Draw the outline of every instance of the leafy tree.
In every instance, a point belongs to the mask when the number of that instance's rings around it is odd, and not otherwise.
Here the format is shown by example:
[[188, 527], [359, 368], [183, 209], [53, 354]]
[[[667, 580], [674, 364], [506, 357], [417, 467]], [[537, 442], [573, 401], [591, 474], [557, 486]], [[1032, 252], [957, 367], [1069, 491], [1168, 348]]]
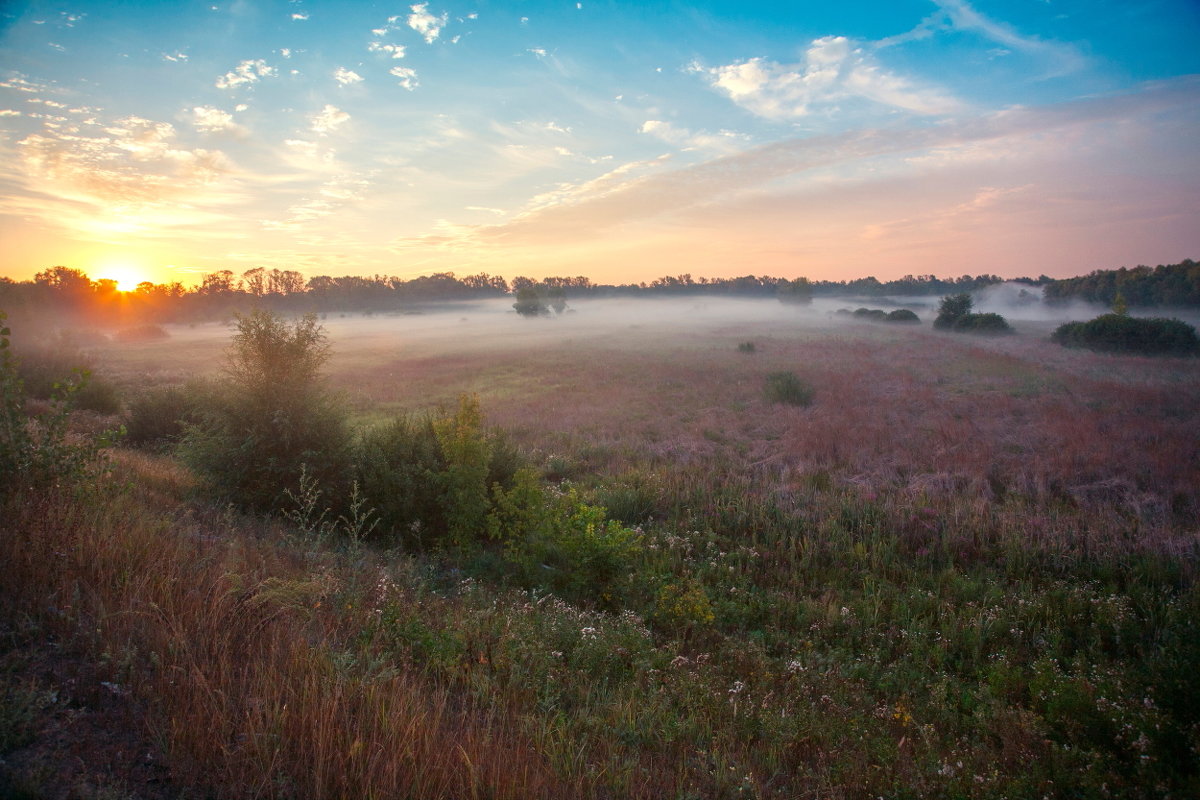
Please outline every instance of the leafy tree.
[[1111, 312], [1086, 322], [1072, 322], [1059, 326], [1052, 335], [1052, 340], [1064, 346], [1090, 349], [1105, 352], [1124, 352], [1160, 355], [1200, 355], [1200, 338], [1193, 327], [1177, 319], [1131, 317]]
[[190, 427], [183, 443], [184, 458], [194, 467], [211, 490], [242, 507], [255, 510], [281, 510], [288, 489], [297, 485], [304, 470], [335, 497], [344, 483], [348, 459], [349, 434], [344, 413], [325, 386], [321, 373], [330, 351], [324, 331], [311, 313], [291, 324], [271, 312], [259, 310], [237, 318], [237, 331], [227, 352], [227, 386], [213, 398], [200, 423]]
[[960, 293], [943, 297], [939, 306], [939, 313], [933, 324], [936, 329], [953, 329], [962, 318], [970, 314], [973, 306], [973, 301], [970, 295], [966, 293]]
[[812, 303], [813, 287], [807, 278], [802, 277], [791, 281], [785, 280], [780, 281], [777, 288], [777, 297], [781, 303], [799, 305], [808, 305]]
[[529, 286], [523, 286], [517, 290], [515, 303], [512, 307], [522, 316], [529, 318], [549, 315], [549, 308], [546, 302], [535, 287]]

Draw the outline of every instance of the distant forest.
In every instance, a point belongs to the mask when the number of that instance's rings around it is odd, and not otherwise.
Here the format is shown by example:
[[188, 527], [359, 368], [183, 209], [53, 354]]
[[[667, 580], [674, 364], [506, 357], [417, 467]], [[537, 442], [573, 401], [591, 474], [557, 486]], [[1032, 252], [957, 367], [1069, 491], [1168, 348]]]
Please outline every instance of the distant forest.
[[1008, 281], [1044, 288], [1045, 300], [1056, 303], [1079, 299], [1111, 306], [1119, 293], [1130, 307], [1200, 306], [1200, 264], [1187, 259], [1178, 265], [1097, 271], [1082, 277], [1060, 280], [1047, 277], [1007, 279], [987, 274], [946, 279], [924, 274], [883, 282], [871, 277], [847, 281], [813, 281], [748, 275], [734, 278], [695, 278], [688, 274], [662, 277], [648, 283], [615, 285], [594, 283], [586, 277], [550, 277], [540, 281], [518, 276], [510, 282], [502, 277], [483, 274], [460, 277], [448, 272], [408, 279], [384, 275], [307, 278], [295, 270], [254, 268], [239, 275], [227, 269], [206, 274], [196, 287], [144, 282], [131, 292], [118, 291], [114, 280], [93, 280], [80, 270], [62, 266], [49, 267], [27, 282], [0, 278], [0, 308], [14, 321], [49, 323], [67, 317], [101, 326], [225, 319], [234, 313], [258, 306], [281, 312], [341, 312], [382, 313], [403, 311], [425, 303], [507, 297], [525, 288], [573, 298], [684, 296], [775, 297], [786, 302], [807, 302], [813, 297], [936, 296], [975, 291]]

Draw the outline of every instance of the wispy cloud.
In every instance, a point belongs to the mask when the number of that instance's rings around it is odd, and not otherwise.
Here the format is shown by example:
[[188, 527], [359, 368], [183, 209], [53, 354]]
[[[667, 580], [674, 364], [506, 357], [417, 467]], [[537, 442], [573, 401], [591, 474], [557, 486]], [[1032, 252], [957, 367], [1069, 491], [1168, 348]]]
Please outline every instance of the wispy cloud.
[[661, 161], [630, 163], [584, 184], [564, 186], [533, 198], [522, 212], [502, 224], [464, 227], [458, 230], [456, 247], [472, 244], [523, 244], [580, 240], [620, 225], [639, 224], [716, 203], [786, 178], [883, 157], [965, 146], [1012, 137], [1041, 137], [1048, 133], [1190, 105], [1200, 102], [1200, 81], [1191, 80], [1151, 86], [1137, 93], [1069, 102], [1040, 108], [1017, 108], [940, 125], [889, 129], [868, 129], [832, 135], [785, 140], [683, 168], [664, 172]]
[[197, 130], [202, 132], [211, 133], [224, 131], [241, 132], [242, 130], [234, 121], [232, 114], [211, 106], [199, 106], [191, 109], [192, 115], [192, 123]]
[[275, 68], [269, 65], [262, 59], [241, 61], [235, 69], [216, 79], [215, 86], [221, 89], [230, 89], [253, 84], [257, 82], [264, 77], [275, 75]]
[[805, 51], [803, 61], [796, 64], [781, 64], [759, 57], [710, 68], [694, 63], [689, 70], [704, 76], [713, 88], [727, 95], [733, 102], [759, 116], [777, 119], [800, 118], [818, 109], [849, 100], [864, 100], [890, 108], [930, 116], [945, 115], [963, 110], [964, 104], [942, 88], [921, 85], [884, 67], [863, 47], [842, 36], [830, 36], [813, 40]]
[[350, 114], [330, 104], [326, 104], [321, 111], [311, 117], [311, 129], [319, 135], [327, 135], [335, 131], [351, 119]]
[[388, 72], [398, 79], [398, 84], [403, 88], [409, 91], [412, 91], [419, 86], [417, 75], [415, 69], [404, 67], [394, 67]]
[[[368, 51], [386, 54], [394, 59], [400, 59], [405, 57], [406, 49], [404, 46], [375, 41], [368, 42]], [[378, 35], [383, 35], [387, 32], [385, 28], [384, 33]]]
[[732, 152], [738, 150], [749, 139], [744, 135], [731, 131], [723, 130], [716, 134], [706, 133], [696, 133], [663, 120], [646, 120], [639, 131], [653, 136], [667, 143], [689, 150], [708, 150], [716, 152]]
[[1044, 77], [1053, 77], [1073, 73], [1085, 66], [1088, 60], [1074, 45], [1046, 40], [1022, 34], [1011, 25], [990, 18], [979, 12], [964, 0], [933, 0], [946, 15], [955, 29], [975, 32], [992, 41], [1043, 61], [1048, 71]]
[[339, 67], [333, 72], [333, 77], [340, 86], [352, 85], [363, 81], [364, 79], [358, 74], [353, 71], [343, 67]]
[[410, 6], [411, 13], [407, 19], [408, 26], [423, 36], [426, 43], [431, 44], [437, 39], [448, 20], [448, 13], [442, 13], [439, 17], [428, 12], [428, 3], [420, 3]]

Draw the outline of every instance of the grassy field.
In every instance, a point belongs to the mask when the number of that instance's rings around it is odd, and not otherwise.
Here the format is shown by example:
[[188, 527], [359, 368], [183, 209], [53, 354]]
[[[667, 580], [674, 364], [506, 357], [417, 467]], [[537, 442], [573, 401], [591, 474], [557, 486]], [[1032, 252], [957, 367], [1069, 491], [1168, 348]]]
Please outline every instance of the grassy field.
[[[194, 496], [191, 476], [169, 456], [115, 450], [103, 478], [52, 498], [18, 498], [7, 508], [3, 719], [10, 785], [32, 797], [637, 797], [655, 798], [1188, 797], [1200, 793], [1200, 596], [1195, 581], [1200, 538], [1200, 361], [1099, 355], [1051, 345], [1052, 322], [1013, 319], [1018, 335], [991, 339], [851, 321], [765, 302], [709, 301], [674, 303], [593, 301], [556, 320], [520, 320], [496, 303], [414, 315], [324, 319], [334, 351], [327, 373], [361, 427], [400, 413], [452, 406], [461, 393], [477, 393], [489, 423], [504, 429], [548, 481], [579, 494], [641, 533], [618, 597], [557, 596], [505, 573], [492, 553], [311, 541], [278, 521], [240, 516]], [[173, 327], [168, 341], [101, 347], [96, 368], [126, 390], [219, 373], [227, 326]], [[120, 697], [134, 744], [154, 751], [155, 781], [129, 767], [62, 776], [63, 754], [45, 742], [73, 711], [101, 714]], [[767, 374], [790, 370], [814, 389], [811, 406], [772, 404], [763, 393]], [[70, 692], [59, 684], [67, 664], [78, 677]]]

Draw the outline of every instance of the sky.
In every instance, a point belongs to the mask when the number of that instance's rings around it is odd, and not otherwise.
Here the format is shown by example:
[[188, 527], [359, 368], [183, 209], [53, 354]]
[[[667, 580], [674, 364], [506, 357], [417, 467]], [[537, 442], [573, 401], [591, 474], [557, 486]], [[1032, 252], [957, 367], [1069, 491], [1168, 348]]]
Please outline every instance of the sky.
[[420, 3], [305, 0], [0, 1], [0, 275], [23, 281], [49, 266], [64, 265], [116, 280], [197, 283], [205, 272], [269, 267], [316, 275], [584, 275], [601, 283], [645, 282], [664, 275], [808, 277], [815, 280], [973, 274], [1072, 276], [1099, 269], [1200, 259], [1200, 4], [1193, 0], [884, 0], [869, 2], [651, 2], [435, 0]]

